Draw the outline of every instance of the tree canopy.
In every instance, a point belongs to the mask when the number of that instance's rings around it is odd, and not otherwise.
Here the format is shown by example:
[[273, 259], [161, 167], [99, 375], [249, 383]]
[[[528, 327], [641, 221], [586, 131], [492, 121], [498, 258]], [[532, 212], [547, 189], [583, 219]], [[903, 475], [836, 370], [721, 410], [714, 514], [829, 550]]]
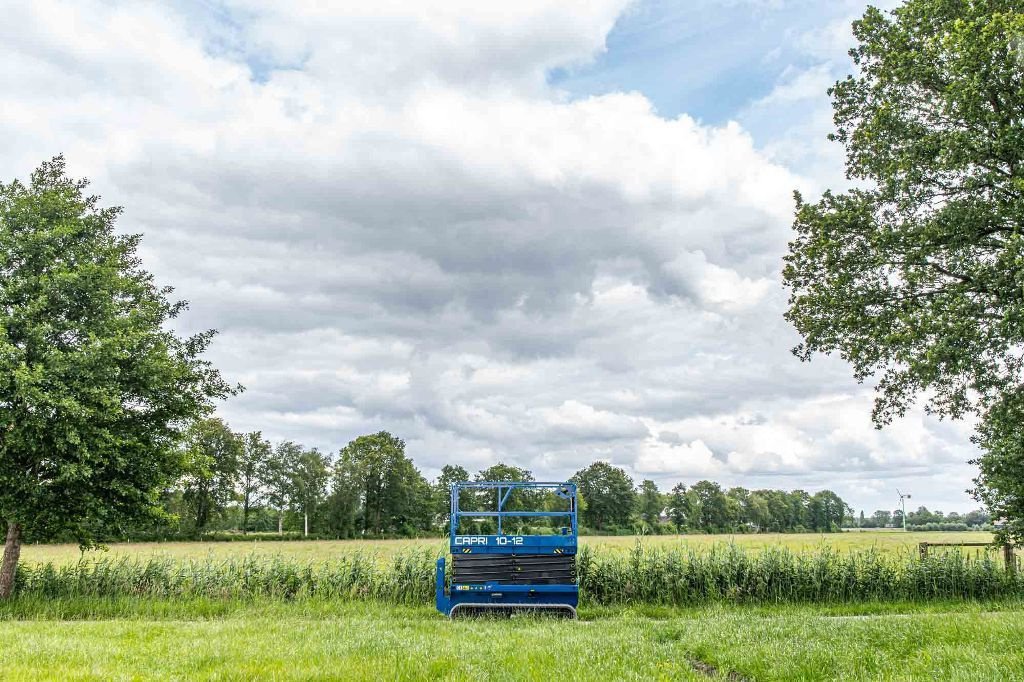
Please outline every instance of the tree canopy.
[[871, 7], [853, 27], [858, 44], [851, 52], [857, 72], [831, 87], [836, 131], [831, 137], [845, 146], [847, 174], [856, 188], [840, 193], [829, 191], [812, 204], [797, 195], [796, 234], [787, 256], [783, 279], [792, 292], [787, 316], [804, 338], [796, 353], [805, 360], [817, 353], [837, 353], [850, 362], [857, 380], [877, 380], [876, 423], [882, 427], [921, 399], [929, 410], [954, 418], [977, 412], [984, 419], [979, 442], [987, 448], [977, 495], [1008, 514], [1020, 512], [1024, 478], [1004, 474], [1020, 466], [994, 462], [1021, 457], [1021, 422], [1007, 418], [1024, 398], [1024, 122], [1024, 15], [1017, 0], [910, 0], [888, 14]]
[[198, 531], [205, 528], [214, 514], [224, 509], [235, 497], [235, 484], [239, 471], [240, 460], [244, 453], [243, 444], [239, 436], [231, 431], [221, 419], [212, 418], [197, 421], [186, 431], [184, 448], [186, 463], [185, 475], [182, 480], [183, 499], [194, 514], [194, 526]]
[[243, 533], [248, 530], [250, 510], [262, 502], [265, 490], [261, 476], [264, 464], [271, 458], [272, 450], [272, 444], [263, 438], [260, 431], [244, 434], [241, 439], [241, 449], [237, 469], [238, 478], [237, 485], [237, 492], [242, 504], [243, 517], [242, 526]]
[[598, 461], [575, 473], [570, 480], [576, 483], [580, 494], [586, 502], [581, 514], [583, 523], [594, 529], [603, 530], [610, 526], [624, 526], [628, 524], [635, 506], [637, 497], [633, 481], [624, 470], [607, 463]]
[[214, 335], [213, 331], [180, 338], [169, 325], [187, 306], [169, 298], [172, 289], [158, 286], [137, 255], [140, 236], [114, 233], [120, 207], [100, 207], [98, 197], [86, 195], [87, 181], [68, 178], [63, 157], [57, 157], [34, 170], [27, 185], [17, 180], [0, 185], [0, 514], [9, 527], [0, 582], [0, 596], [9, 592], [23, 533], [30, 538], [65, 533], [88, 545], [97, 529], [160, 515], [159, 491], [180, 476], [184, 463], [179, 437], [190, 422], [210, 412], [213, 401], [234, 391], [202, 356]]
[[292, 495], [292, 501], [297, 511], [304, 516], [304, 534], [309, 535], [309, 516], [315, 513], [326, 498], [331, 464], [330, 458], [315, 448], [310, 449], [302, 449], [291, 463], [291, 468], [289, 472], [289, 485]]
[[661, 515], [665, 508], [665, 496], [660, 493], [658, 488], [654, 481], [650, 480], [644, 480], [640, 486], [638, 504], [640, 517], [645, 525], [645, 533], [658, 526]]
[[348, 492], [343, 497], [345, 504], [352, 505], [345, 513], [351, 513], [361, 532], [376, 535], [405, 532], [423, 524], [431, 512], [431, 492], [428, 484], [405, 453], [405, 442], [385, 431], [359, 437], [348, 443], [339, 454], [339, 459], [335, 474], [335, 482], [342, 482]]

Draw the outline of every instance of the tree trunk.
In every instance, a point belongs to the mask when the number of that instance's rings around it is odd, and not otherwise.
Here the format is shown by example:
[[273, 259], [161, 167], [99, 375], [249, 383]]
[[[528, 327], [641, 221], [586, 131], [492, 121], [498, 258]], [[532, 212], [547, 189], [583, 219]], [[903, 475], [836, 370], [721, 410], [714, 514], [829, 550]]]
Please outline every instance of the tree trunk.
[[8, 528], [2, 563], [0, 567], [0, 598], [7, 599], [12, 595], [16, 576], [16, 572], [21, 550], [21, 525], [13, 521], [8, 521]]
[[308, 536], [309, 532], [308, 513], [304, 513], [304, 536]]
[[279, 535], [283, 535], [283, 514], [279, 512], [278, 523], [278, 531]]
[[249, 502], [248, 497], [246, 497], [243, 504], [243, 518], [242, 531], [243, 535], [247, 533], [248, 524], [249, 508]]

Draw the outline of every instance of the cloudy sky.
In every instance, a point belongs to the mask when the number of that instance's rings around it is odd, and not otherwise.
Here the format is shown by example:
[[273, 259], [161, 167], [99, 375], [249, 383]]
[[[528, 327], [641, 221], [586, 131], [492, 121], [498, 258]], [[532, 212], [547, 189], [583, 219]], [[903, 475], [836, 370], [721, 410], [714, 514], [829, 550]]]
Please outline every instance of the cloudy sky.
[[865, 8], [856, 0], [531, 0], [488, 2], [193, 0], [176, 3], [0, 0], [0, 178], [23, 177], [43, 159], [64, 152], [74, 175], [87, 176], [107, 203], [126, 206], [121, 229], [143, 233], [146, 266], [192, 304], [182, 330], [220, 329], [211, 356], [229, 378], [248, 389], [219, 410], [236, 430], [260, 430], [271, 439], [293, 439], [334, 452], [355, 435], [386, 428], [406, 439], [411, 456], [428, 477], [449, 461], [476, 470], [500, 460], [528, 467], [543, 479], [561, 478], [600, 458], [666, 487], [707, 477], [731, 486], [834, 489], [858, 509], [894, 508], [897, 486], [933, 509], [969, 510], [970, 428], [914, 413], [880, 433], [870, 424], [871, 389], [855, 383], [843, 362], [823, 357], [805, 365], [789, 354], [798, 337], [782, 318], [786, 300], [779, 273], [790, 230], [794, 188], [810, 196], [843, 184], [842, 152], [825, 141], [831, 115], [825, 89], [848, 71], [849, 22]]

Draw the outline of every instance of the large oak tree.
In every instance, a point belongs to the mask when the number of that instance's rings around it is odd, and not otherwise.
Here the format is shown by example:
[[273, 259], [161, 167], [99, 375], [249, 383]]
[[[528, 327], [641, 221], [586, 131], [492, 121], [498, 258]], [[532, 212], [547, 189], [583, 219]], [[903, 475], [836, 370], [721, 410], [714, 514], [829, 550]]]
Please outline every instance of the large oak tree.
[[857, 188], [843, 193], [827, 192], [814, 204], [797, 197], [796, 233], [783, 274], [791, 293], [788, 317], [805, 339], [795, 352], [805, 359], [816, 353], [837, 353], [850, 362], [858, 380], [877, 379], [876, 423], [881, 427], [920, 399], [932, 411], [956, 419], [976, 412], [981, 418], [980, 442], [984, 449], [976, 494], [1012, 522], [1009, 535], [1024, 536], [1024, 428], [1019, 418], [1024, 408], [1024, 71], [1024, 17], [1019, 0], [911, 0], [888, 14], [871, 7], [853, 27], [858, 44], [851, 52], [857, 72], [831, 88], [836, 129], [833, 139], [846, 146], [848, 175]]
[[93, 541], [95, 529], [159, 516], [158, 494], [182, 473], [183, 451], [178, 445], [183, 428], [211, 410], [211, 401], [233, 392], [202, 354], [213, 337], [213, 331], [180, 338], [169, 325], [187, 306], [169, 299], [171, 289], [159, 287], [137, 257], [140, 236], [114, 233], [120, 208], [101, 208], [97, 197], [85, 195], [86, 181], [68, 178], [60, 156], [34, 170], [29, 182], [0, 183], [0, 517], [6, 522], [7, 535], [0, 575], [0, 597], [12, 594], [22, 537], [72, 536], [85, 545]]

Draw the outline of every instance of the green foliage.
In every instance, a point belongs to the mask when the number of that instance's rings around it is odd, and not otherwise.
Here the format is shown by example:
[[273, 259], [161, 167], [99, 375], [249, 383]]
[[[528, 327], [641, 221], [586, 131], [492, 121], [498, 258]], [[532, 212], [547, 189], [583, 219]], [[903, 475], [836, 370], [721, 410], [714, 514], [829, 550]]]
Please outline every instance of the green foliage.
[[243, 444], [238, 435], [231, 431], [221, 419], [212, 418], [196, 421], [186, 433], [184, 449], [186, 468], [181, 484], [184, 501], [193, 512], [194, 529], [200, 532], [206, 528], [214, 515], [223, 512], [229, 503], [235, 499], [235, 486], [238, 474], [239, 461], [243, 453]]
[[[476, 473], [474, 480], [478, 482], [487, 481], [530, 482], [535, 480], [533, 474], [527, 469], [500, 462]], [[504, 511], [544, 509], [545, 496], [543, 492], [527, 490], [514, 490], [508, 496], [503, 507]], [[460, 508], [464, 510], [493, 511], [497, 509], [499, 498], [499, 491], [494, 489], [465, 492]], [[523, 533], [532, 532], [547, 523], [549, 528], [551, 520], [542, 520], [510, 517], [503, 520], [502, 533]], [[489, 534], [498, 532], [497, 522], [493, 519], [475, 519], [463, 518], [463, 527], [457, 530], [462, 533], [478, 533]], [[535, 525], [531, 529], [531, 522]]]
[[1018, 393], [1006, 397], [993, 406], [978, 428], [978, 441], [986, 454], [973, 463], [979, 465], [980, 474], [976, 481], [975, 496], [985, 504], [995, 519], [1003, 523], [996, 531], [1001, 540], [1024, 545], [1024, 394]]
[[970, 409], [973, 395], [984, 401], [1015, 389], [1020, 382], [1020, 342], [1024, 340], [1021, 254], [1024, 219], [1024, 123], [1017, 114], [1024, 106], [1024, 71], [1010, 41], [1024, 30], [1024, 18], [1016, 2], [993, 0], [971, 3], [948, 0], [911, 0], [888, 16], [873, 7], [854, 26], [859, 45], [852, 53], [860, 73], [836, 84], [832, 91], [838, 140], [846, 146], [848, 175], [872, 186], [839, 195], [828, 193], [816, 204], [799, 203], [795, 226], [798, 235], [786, 260], [785, 278], [793, 293], [788, 317], [806, 339], [797, 351], [804, 358], [815, 352], [839, 352], [852, 363], [858, 379], [881, 372], [876, 418], [881, 424], [903, 411], [926, 388], [932, 408], [957, 417]]
[[691, 486], [691, 492], [695, 497], [697, 503], [696, 508], [697, 527], [704, 532], [713, 533], [729, 531], [732, 525], [731, 519], [735, 517], [728, 504], [727, 499], [719, 484], [710, 481], [702, 480]]
[[770, 548], [755, 554], [733, 545], [718, 545], [705, 552], [659, 547], [647, 547], [639, 543], [627, 556], [597, 553], [584, 546], [577, 558], [581, 598], [592, 604], [661, 604], [682, 605], [712, 602], [757, 603], [821, 603], [871, 601], [912, 601], [936, 599], [982, 599], [1024, 595], [1024, 579], [1019, 572], [1009, 573], [998, 560], [986, 554], [980, 558], [957, 552], [940, 553], [924, 559], [912, 555], [886, 554], [870, 550], [845, 553], [824, 546], [814, 552], [794, 552], [784, 548]]
[[261, 432], [250, 432], [241, 437], [241, 450], [238, 461], [237, 473], [238, 483], [238, 496], [242, 505], [242, 532], [249, 531], [249, 517], [252, 509], [262, 503], [265, 490], [261, 474], [263, 470], [264, 463], [271, 459], [273, 450], [271, 443], [263, 438]]
[[141, 560], [127, 558], [87, 560], [61, 566], [51, 565], [24, 566], [15, 590], [21, 595], [35, 595], [50, 599], [77, 597], [134, 597], [238, 599], [253, 600], [309, 597], [381, 601], [396, 604], [427, 603], [434, 595], [433, 573], [436, 554], [432, 549], [402, 551], [384, 562], [371, 554], [355, 552], [342, 554], [330, 561], [306, 562], [278, 557], [251, 556], [221, 560], [179, 560], [157, 557]]
[[660, 526], [660, 517], [665, 508], [665, 498], [659, 491], [655, 483], [650, 480], [644, 480], [640, 487], [638, 502], [640, 516], [645, 526], [646, 531], [650, 533], [658, 533]]
[[295, 510], [304, 516], [304, 532], [308, 533], [309, 516], [315, 514], [327, 495], [327, 486], [330, 475], [330, 458], [314, 449], [302, 450], [292, 462], [289, 471], [289, 482], [292, 495], [292, 500]]
[[932, 522], [910, 525], [908, 521], [908, 530], [913, 531], [917, 531], [932, 532], [936, 531], [949, 532], [961, 532], [969, 530], [968, 524], [957, 522]]
[[[437, 525], [447, 531], [450, 520], [451, 486], [455, 483], [469, 481], [469, 472], [464, 468], [457, 465], [444, 465], [434, 484], [432, 493], [433, 497], [434, 513]], [[460, 499], [460, 508], [469, 509], [471, 504], [470, 498], [471, 494], [467, 491], [462, 491]]]
[[415, 535], [417, 530], [429, 527], [431, 511], [431, 491], [429, 485], [406, 455], [404, 441], [383, 430], [376, 434], [358, 437], [340, 451], [334, 474], [335, 493], [332, 498], [331, 516], [338, 521], [340, 531], [351, 529], [375, 536], [390, 535]]
[[605, 530], [608, 526], [627, 526], [630, 522], [637, 498], [632, 479], [621, 469], [604, 462], [596, 462], [585, 469], [576, 472], [570, 480], [577, 484], [579, 492], [586, 501], [586, 506], [582, 511], [582, 524], [599, 531]]
[[691, 503], [691, 498], [687, 493], [686, 485], [678, 482], [672, 489], [668, 499], [668, 513], [671, 521], [674, 525], [677, 533], [683, 532], [688, 526], [691, 520], [693, 513], [693, 507]]
[[[908, 530], [923, 531], [965, 531], [972, 527], [991, 527], [989, 515], [985, 511], [978, 510], [961, 515], [955, 512], [946, 515], [939, 511], [933, 512], [922, 506], [915, 511], [907, 512], [907, 524]], [[888, 512], [876, 512], [875, 515], [881, 517], [890, 516]]]
[[[837, 140], [847, 148], [847, 173], [860, 187], [842, 194], [827, 192], [817, 203], [806, 203], [797, 195], [796, 236], [786, 260], [784, 279], [791, 292], [788, 318], [804, 338], [796, 353], [806, 360], [816, 353], [837, 353], [852, 364], [857, 380], [877, 377], [876, 424], [884, 425], [922, 398], [930, 409], [955, 419], [978, 410], [984, 419], [978, 442], [987, 450], [976, 494], [998, 513], [1019, 520], [1024, 498], [1024, 476], [1019, 476], [1020, 419], [1010, 418], [1024, 386], [1024, 121], [1019, 113], [1024, 109], [1024, 15], [1017, 0], [910, 0], [887, 15], [872, 7], [853, 27], [859, 44], [851, 53], [859, 72], [832, 87]], [[1007, 532], [1024, 539], [1019, 523]]]
[[838, 531], [842, 526], [843, 520], [849, 508], [838, 495], [827, 489], [814, 494], [810, 498], [808, 506], [808, 527], [812, 530], [820, 532], [829, 532]]
[[529, 482], [535, 480], [531, 472], [523, 468], [500, 462], [486, 469], [482, 470], [476, 475], [475, 480], [480, 481], [500, 481], [523, 482]]
[[267, 503], [278, 512], [278, 530], [281, 531], [285, 512], [292, 504], [295, 498], [295, 492], [291, 473], [303, 451], [302, 446], [290, 441], [284, 441], [277, 445], [260, 467], [260, 478], [264, 487]]
[[877, 510], [872, 514], [870, 527], [884, 528], [892, 523], [892, 512], [884, 510]]
[[356, 449], [346, 447], [340, 451], [332, 473], [330, 494], [327, 501], [328, 519], [329, 528], [337, 537], [354, 538], [361, 532], [360, 518], [363, 514], [362, 505], [364, 486], [360, 467], [356, 459]]
[[0, 517], [23, 525], [28, 536], [70, 535], [88, 545], [100, 529], [150, 521], [161, 514], [159, 491], [175, 482], [185, 465], [179, 443], [184, 427], [211, 410], [211, 402], [234, 391], [202, 356], [215, 333], [211, 331], [182, 339], [174, 333], [170, 324], [187, 306], [169, 299], [170, 289], [157, 286], [138, 258], [139, 235], [119, 235], [114, 230], [120, 208], [101, 208], [97, 197], [85, 195], [86, 181], [67, 178], [63, 157], [58, 157], [34, 170], [29, 183], [0, 183]]

